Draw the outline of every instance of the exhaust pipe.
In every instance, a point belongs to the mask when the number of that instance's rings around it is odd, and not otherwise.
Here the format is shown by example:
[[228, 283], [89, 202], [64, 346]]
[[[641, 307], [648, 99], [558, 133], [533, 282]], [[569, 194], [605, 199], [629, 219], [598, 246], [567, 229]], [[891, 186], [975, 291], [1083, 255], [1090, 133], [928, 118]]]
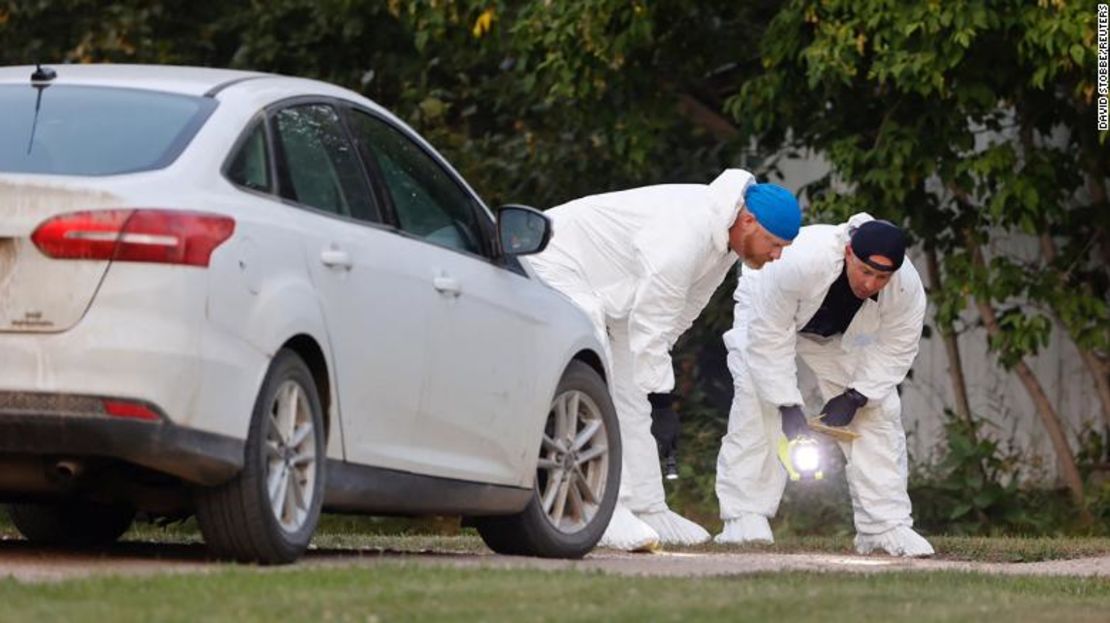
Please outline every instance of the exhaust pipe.
[[79, 462], [71, 460], [60, 460], [54, 466], [53, 471], [56, 476], [64, 482], [68, 482], [77, 478], [84, 470], [84, 465]]

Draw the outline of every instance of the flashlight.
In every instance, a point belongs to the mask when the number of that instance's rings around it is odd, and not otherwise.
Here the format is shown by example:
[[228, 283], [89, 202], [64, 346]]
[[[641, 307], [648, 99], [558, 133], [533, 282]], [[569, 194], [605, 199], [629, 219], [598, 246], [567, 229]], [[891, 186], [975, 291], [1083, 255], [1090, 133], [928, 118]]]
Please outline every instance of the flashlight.
[[820, 447], [816, 440], [811, 437], [803, 435], [791, 440], [781, 437], [779, 442], [778, 455], [789, 476], [791, 481], [808, 480], [823, 480], [823, 473], [821, 466], [821, 452]]
[[811, 473], [819, 471], [820, 467], [820, 452], [818, 447], [814, 444], [796, 444], [792, 450], [792, 461], [799, 472], [806, 473]]

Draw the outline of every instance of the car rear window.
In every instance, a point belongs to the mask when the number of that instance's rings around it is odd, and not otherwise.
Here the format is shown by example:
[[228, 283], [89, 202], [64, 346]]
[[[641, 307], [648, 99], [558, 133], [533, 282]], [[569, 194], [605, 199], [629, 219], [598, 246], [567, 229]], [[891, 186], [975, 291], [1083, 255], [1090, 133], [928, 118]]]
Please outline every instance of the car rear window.
[[52, 85], [40, 88], [29, 85], [0, 85], [0, 172], [98, 176], [137, 172], [162, 168], [174, 162], [217, 105], [213, 99], [146, 90], [65, 85]]

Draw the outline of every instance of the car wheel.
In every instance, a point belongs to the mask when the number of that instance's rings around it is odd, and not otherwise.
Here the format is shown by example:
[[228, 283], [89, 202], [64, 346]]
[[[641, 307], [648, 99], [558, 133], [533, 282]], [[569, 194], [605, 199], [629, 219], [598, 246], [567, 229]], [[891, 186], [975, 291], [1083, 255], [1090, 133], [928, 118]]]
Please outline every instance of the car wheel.
[[607, 388], [600, 375], [586, 364], [573, 360], [561, 379], [551, 405], [540, 446], [533, 497], [523, 512], [514, 515], [478, 518], [474, 522], [485, 543], [497, 553], [557, 558], [581, 558], [594, 547], [607, 526], [615, 506], [620, 478], [621, 446], [616, 413]]
[[55, 503], [18, 503], [9, 505], [9, 515], [14, 525], [25, 538], [31, 542], [50, 545], [79, 546], [107, 545], [113, 543], [128, 530], [135, 516], [135, 510], [127, 506], [115, 505], [106, 505], [80, 500], [69, 500]]
[[323, 498], [325, 478], [325, 438], [321, 405], [312, 375], [302, 359], [293, 351], [282, 349], [272, 360], [255, 405], [246, 445], [244, 469], [225, 485], [197, 490], [197, 515], [198, 523], [209, 549], [219, 557], [265, 564], [280, 564], [295, 561], [308, 546], [318, 522]]

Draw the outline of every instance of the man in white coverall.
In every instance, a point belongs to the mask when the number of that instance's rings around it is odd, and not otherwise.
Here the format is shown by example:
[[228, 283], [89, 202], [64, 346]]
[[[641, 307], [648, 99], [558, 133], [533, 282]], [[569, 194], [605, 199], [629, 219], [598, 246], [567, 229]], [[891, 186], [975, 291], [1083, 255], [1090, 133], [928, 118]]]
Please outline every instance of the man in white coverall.
[[754, 268], [778, 258], [799, 230], [801, 216], [797, 202], [789, 191], [771, 184], [755, 184], [751, 173], [733, 168], [724, 172], [709, 184], [658, 185], [585, 197], [548, 210], [555, 234], [543, 253], [528, 258], [541, 278], [571, 298], [592, 319], [602, 339], [608, 344], [612, 369], [611, 390], [620, 425], [623, 450], [622, 473], [617, 508], [599, 544], [629, 551], [652, 548], [659, 543], [692, 544], [710, 539], [704, 528], [667, 509], [656, 442], [651, 433], [652, 406], [649, 399], [673, 390], [674, 380], [670, 351], [679, 336], [689, 328], [738, 258]]
[[776, 451], [780, 434], [792, 439], [808, 431], [797, 379], [796, 353], [815, 374], [824, 403], [822, 424], [845, 427], [859, 435], [854, 441], [842, 441], [857, 533], [855, 545], [860, 554], [882, 549], [895, 556], [925, 556], [933, 554], [932, 546], [912, 529], [911, 503], [907, 493], [907, 452], [897, 385], [906, 377], [918, 350], [926, 304], [924, 289], [912, 263], [904, 260], [906, 242], [903, 232], [893, 224], [859, 213], [843, 224], [805, 226], [780, 261], [756, 271], [743, 270], [735, 294], [734, 326], [724, 336], [735, 393], [718, 461], [716, 489], [725, 529], [715, 539], [718, 543], [774, 542], [768, 521], [777, 512], [787, 477]]

